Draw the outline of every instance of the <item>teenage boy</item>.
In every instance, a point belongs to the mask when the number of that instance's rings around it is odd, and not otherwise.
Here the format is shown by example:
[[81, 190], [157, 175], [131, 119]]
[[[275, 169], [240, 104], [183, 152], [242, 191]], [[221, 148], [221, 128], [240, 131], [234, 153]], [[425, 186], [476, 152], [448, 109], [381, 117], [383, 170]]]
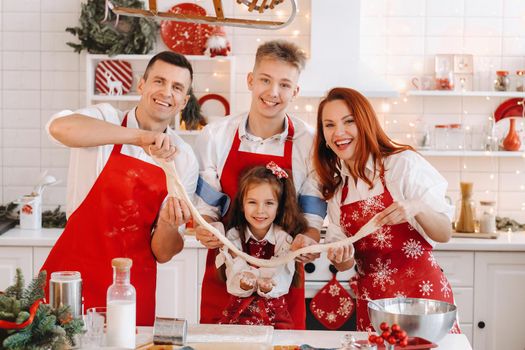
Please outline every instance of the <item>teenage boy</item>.
[[[283, 168], [291, 171], [299, 202], [309, 225], [307, 231], [297, 236], [292, 243], [292, 250], [319, 242], [319, 234], [326, 211], [326, 206], [314, 177], [310, 153], [313, 144], [314, 130], [301, 120], [287, 115], [286, 109], [299, 92], [298, 79], [306, 60], [304, 52], [294, 44], [284, 41], [270, 41], [260, 46], [257, 51], [253, 71], [247, 75], [247, 82], [252, 98], [249, 112], [236, 117], [229, 117], [222, 121], [211, 124], [204, 128], [197, 141], [196, 153], [200, 163], [200, 176], [197, 188], [198, 209], [206, 220], [222, 230], [227, 223], [229, 204], [236, 194], [240, 175], [248, 168], [273, 161]], [[196, 227], [196, 238], [209, 249], [207, 259], [201, 294], [201, 323], [217, 323], [222, 316], [223, 308], [227, 305], [229, 296], [224, 283], [215, 267], [215, 261], [217, 250], [221, 245], [218, 239], [202, 227]], [[287, 297], [291, 315], [295, 323], [294, 329], [305, 329], [304, 272], [301, 265], [298, 276]], [[309, 254], [299, 258], [300, 263], [314, 260], [319, 255]]]

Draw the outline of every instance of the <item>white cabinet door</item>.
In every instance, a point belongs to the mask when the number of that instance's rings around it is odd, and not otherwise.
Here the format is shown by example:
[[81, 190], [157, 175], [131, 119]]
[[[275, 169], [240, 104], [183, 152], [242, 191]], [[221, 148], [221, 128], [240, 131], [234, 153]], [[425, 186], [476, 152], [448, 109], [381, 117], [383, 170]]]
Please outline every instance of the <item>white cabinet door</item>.
[[43, 265], [49, 254], [52, 248], [53, 247], [34, 247], [33, 250], [33, 272], [35, 276], [36, 276]]
[[525, 334], [523, 327], [525, 320], [525, 253], [482, 252], [475, 255], [475, 285], [474, 332], [474, 349], [479, 350], [516, 349], [525, 349]]
[[170, 262], [163, 264], [158, 264], [157, 279], [156, 304], [156, 315], [161, 317], [184, 318], [190, 323], [197, 323], [197, 301], [198, 297], [197, 280], [197, 249], [185, 249], [173, 258]]
[[442, 269], [452, 287], [473, 287], [474, 267], [474, 252], [458, 251], [434, 251], [433, 254], [436, 260]]
[[0, 247], [0, 290], [4, 290], [11, 285], [14, 284], [17, 268], [21, 268], [26, 284], [32, 279], [33, 265], [32, 247]]

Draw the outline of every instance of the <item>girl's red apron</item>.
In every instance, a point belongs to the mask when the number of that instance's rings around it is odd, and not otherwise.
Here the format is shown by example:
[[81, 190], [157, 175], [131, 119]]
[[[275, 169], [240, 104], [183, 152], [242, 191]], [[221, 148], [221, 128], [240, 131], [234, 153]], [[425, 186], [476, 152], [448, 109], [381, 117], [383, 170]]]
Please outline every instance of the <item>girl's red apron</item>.
[[[363, 331], [372, 326], [368, 316], [367, 299], [374, 299], [394, 297], [413, 297], [431, 299], [454, 303], [451, 287], [432, 254], [432, 246], [408, 223], [384, 226], [372, 234], [362, 239], [354, 244], [357, 273], [351, 280], [350, 284], [356, 295], [357, 313], [357, 330]], [[348, 177], [342, 190], [340, 224], [348, 237], [352, 236], [377, 213], [382, 211], [393, 203], [392, 197], [386, 186], [383, 173], [380, 177], [384, 190], [382, 194], [348, 204], [343, 204], [348, 194]], [[451, 332], [460, 333], [457, 321]]]
[[[255, 293], [250, 296], [243, 298], [231, 295], [222, 317], [219, 323], [228, 324], [261, 325], [271, 325], [278, 329], [291, 329], [295, 325], [289, 312], [284, 295], [276, 298], [265, 298]], [[257, 241], [250, 237], [247, 243], [241, 237], [241, 242], [244, 252], [257, 258], [265, 259], [269, 259], [274, 256], [275, 246], [266, 240]]]
[[[240, 141], [238, 128], [234, 137], [230, 151], [226, 160], [220, 180], [223, 193], [227, 194], [232, 201], [235, 197], [238, 189], [238, 182], [244, 170], [256, 166], [263, 166], [272, 160], [282, 168], [292, 171], [292, 154], [294, 130], [292, 122], [288, 116], [288, 133], [284, 147], [284, 156], [278, 156], [239, 151]], [[203, 280], [201, 295], [201, 323], [218, 323], [223, 316], [223, 312], [231, 296], [227, 293], [225, 283], [219, 276], [215, 265], [215, 261], [218, 249], [209, 249], [207, 257], [205, 274]], [[304, 297], [304, 272], [302, 264], [295, 270], [299, 273], [300, 281], [300, 288], [291, 287], [289, 292], [286, 296], [286, 302], [294, 322], [294, 329], [305, 329], [306, 311]], [[221, 220], [226, 224], [228, 213]]]
[[[106, 290], [112, 283], [112, 273], [111, 260], [116, 257], [127, 257], [133, 259], [133, 266], [131, 270], [131, 282], [136, 289], [137, 303], [137, 325], [146, 326], [153, 326], [155, 313], [156, 261], [150, 246], [152, 226], [157, 216], [160, 207], [167, 193], [165, 176], [160, 167], [120, 153], [123, 145], [115, 145], [105, 166], [85, 199], [68, 220], [66, 227], [41, 269], [47, 271], [48, 282], [51, 272], [69, 270], [80, 271], [83, 282], [84, 309], [106, 305]], [[122, 122], [122, 126], [127, 126], [127, 115]]]

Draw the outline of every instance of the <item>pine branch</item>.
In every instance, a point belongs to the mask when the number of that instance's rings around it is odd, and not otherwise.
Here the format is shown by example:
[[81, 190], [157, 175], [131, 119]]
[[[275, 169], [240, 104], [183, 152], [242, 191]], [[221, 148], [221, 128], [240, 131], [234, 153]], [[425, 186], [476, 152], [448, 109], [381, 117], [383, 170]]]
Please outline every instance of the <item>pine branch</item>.
[[11, 286], [6, 289], [5, 294], [7, 296], [14, 297], [17, 299], [21, 299], [25, 283], [24, 278], [22, 274], [22, 270], [19, 268], [16, 269], [15, 284]]
[[33, 279], [29, 285], [27, 289], [25, 289], [22, 295], [21, 302], [22, 300], [22, 307], [27, 310], [33, 303], [39, 299], [44, 298], [45, 294], [44, 290], [46, 283], [46, 279], [47, 273], [45, 270], [39, 272], [37, 278]]

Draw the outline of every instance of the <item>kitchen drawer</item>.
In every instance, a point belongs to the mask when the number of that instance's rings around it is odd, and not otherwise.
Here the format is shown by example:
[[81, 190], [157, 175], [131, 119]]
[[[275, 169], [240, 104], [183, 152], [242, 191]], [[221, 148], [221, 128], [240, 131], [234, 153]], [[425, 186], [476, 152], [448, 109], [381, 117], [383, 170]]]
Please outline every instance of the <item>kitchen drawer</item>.
[[473, 288], [469, 287], [470, 288], [460, 287], [453, 287], [454, 300], [457, 306], [460, 324], [464, 322], [467, 323], [473, 323], [474, 301], [474, 295]]
[[445, 274], [452, 287], [473, 287], [474, 281], [474, 252], [458, 251], [451, 252], [435, 251], [433, 253], [437, 262], [438, 262]]
[[467, 337], [470, 344], [473, 345], [473, 324], [462, 323], [460, 319], [460, 324], [461, 332]]
[[33, 253], [31, 247], [0, 247], [0, 291], [4, 290], [15, 283], [16, 268], [21, 268], [25, 280], [30, 282], [33, 270]]
[[33, 247], [33, 274], [36, 276], [43, 265], [49, 254], [52, 248], [53, 247]]
[[198, 280], [197, 278], [198, 283], [202, 283], [203, 278], [205, 271], [206, 264], [206, 260], [208, 249], [197, 249], [198, 259]]

